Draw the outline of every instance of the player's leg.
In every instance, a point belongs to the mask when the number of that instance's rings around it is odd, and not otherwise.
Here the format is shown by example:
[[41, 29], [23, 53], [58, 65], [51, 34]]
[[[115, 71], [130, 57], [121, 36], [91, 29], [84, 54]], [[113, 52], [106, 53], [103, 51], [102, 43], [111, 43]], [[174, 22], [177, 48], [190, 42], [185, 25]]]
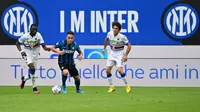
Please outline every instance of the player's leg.
[[76, 92], [79, 93], [84, 93], [80, 88], [80, 77], [78, 76], [73, 76], [74, 80], [75, 80]]
[[69, 69], [69, 71], [70, 75], [74, 78], [75, 82], [76, 90], [77, 93], [84, 93], [80, 88], [80, 79], [78, 71], [74, 65], [73, 67]]
[[64, 69], [62, 72], [62, 93], [65, 93], [63, 94], [67, 93], [66, 85], [66, 81], [68, 76], [69, 71], [68, 73], [68, 69]]
[[33, 63], [32, 63], [29, 65], [28, 66], [34, 70], [31, 70], [30, 75], [32, 81], [33, 91], [35, 94], [39, 94], [40, 92], [37, 87], [36, 84], [36, 83], [35, 79], [36, 81], [35, 77], [35, 73], [37, 66], [38, 59], [35, 55], [35, 57], [33, 57]]
[[35, 82], [35, 73], [36, 69], [34, 65], [34, 63], [29, 63], [31, 64], [28, 64], [30, 71], [30, 76], [32, 81], [33, 91], [34, 93], [39, 94], [40, 92], [37, 88]]
[[115, 65], [115, 61], [110, 59], [107, 60], [107, 65], [106, 72], [108, 81], [110, 86], [108, 92], [112, 92], [115, 91], [115, 90], [112, 79], [112, 75], [111, 71], [113, 66]]
[[[29, 68], [29, 74], [25, 75], [27, 76], [23, 76], [22, 75], [21, 80], [20, 88], [23, 89], [27, 80], [31, 79], [30, 74], [31, 74], [31, 70], [29, 66], [28, 65], [32, 63], [33, 63], [32, 57], [27, 53], [27, 56], [25, 62], [26, 60], [26, 63]], [[32, 71], [33, 71], [33, 70], [32, 69]]]
[[59, 66], [62, 72], [62, 93], [65, 93], [63, 94], [67, 93], [66, 86], [66, 82], [69, 72], [66, 65], [62, 65], [60, 64]]
[[123, 62], [120, 58], [120, 60], [116, 60], [119, 74], [120, 74], [122, 79], [126, 85], [126, 91], [128, 94], [131, 90], [131, 88], [128, 83], [127, 79], [126, 74], [123, 70]]

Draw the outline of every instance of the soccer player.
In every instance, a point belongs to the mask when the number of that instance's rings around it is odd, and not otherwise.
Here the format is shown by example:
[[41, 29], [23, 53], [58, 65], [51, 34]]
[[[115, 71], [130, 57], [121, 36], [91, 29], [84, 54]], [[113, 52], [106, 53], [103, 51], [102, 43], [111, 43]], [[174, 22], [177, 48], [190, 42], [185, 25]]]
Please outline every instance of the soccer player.
[[[22, 76], [21, 78], [21, 82], [20, 86], [22, 90], [23, 89], [25, 84], [27, 80], [32, 79], [33, 92], [36, 94], [39, 94], [40, 92], [37, 88], [35, 82], [35, 73], [37, 65], [38, 58], [40, 49], [40, 45], [42, 45], [43, 49], [46, 51], [50, 51], [50, 47], [49, 49], [44, 43], [43, 37], [41, 35], [38, 31], [38, 26], [36, 24], [32, 24], [30, 28], [30, 32], [25, 34], [20, 37], [16, 43], [17, 48], [20, 52], [22, 56], [22, 57], [26, 62], [29, 68], [29, 74], [26, 76]], [[24, 48], [22, 51], [21, 47], [21, 44], [24, 44]]]
[[[83, 57], [83, 54], [81, 50], [80, 49], [79, 45], [74, 42], [74, 32], [72, 31], [70, 31], [67, 33], [66, 40], [61, 41], [57, 43], [53, 46], [51, 48], [52, 51], [57, 53], [59, 54], [58, 61], [59, 66], [62, 72], [62, 91], [64, 94], [67, 93], [66, 86], [66, 82], [68, 74], [69, 72], [70, 74], [70, 76], [74, 78], [76, 87], [76, 92], [79, 93], [84, 93], [80, 88], [80, 79], [78, 71], [76, 68], [74, 60], [74, 53], [76, 50], [79, 54], [78, 60], [79, 59], [81, 61]], [[56, 49], [57, 48], [59, 49]]]
[[[104, 49], [102, 51], [103, 55], [105, 51], [109, 40], [110, 42], [110, 46], [111, 50], [108, 57], [107, 62], [107, 67], [106, 72], [108, 80], [110, 87], [108, 91], [108, 92], [112, 92], [116, 90], [115, 89], [113, 85], [112, 78], [111, 69], [112, 71], [113, 66], [117, 66], [119, 74], [121, 75], [122, 79], [126, 85], [126, 91], [128, 94], [131, 90], [131, 87], [129, 85], [127, 81], [126, 74], [123, 70], [123, 63], [127, 61], [128, 57], [128, 55], [131, 49], [131, 45], [129, 41], [126, 36], [120, 33], [121, 27], [122, 27], [120, 23], [118, 22], [113, 22], [112, 25], [112, 31], [108, 32], [107, 36], [104, 43]], [[124, 54], [124, 50], [123, 50], [125, 45], [127, 45], [128, 46], [126, 51]]]

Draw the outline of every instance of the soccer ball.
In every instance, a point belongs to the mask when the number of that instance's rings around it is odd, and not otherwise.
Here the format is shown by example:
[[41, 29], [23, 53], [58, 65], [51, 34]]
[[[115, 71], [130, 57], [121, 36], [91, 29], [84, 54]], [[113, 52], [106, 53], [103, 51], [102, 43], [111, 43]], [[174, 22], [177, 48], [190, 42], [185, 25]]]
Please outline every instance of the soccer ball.
[[55, 94], [61, 93], [61, 87], [57, 85], [54, 85], [52, 88], [52, 92]]

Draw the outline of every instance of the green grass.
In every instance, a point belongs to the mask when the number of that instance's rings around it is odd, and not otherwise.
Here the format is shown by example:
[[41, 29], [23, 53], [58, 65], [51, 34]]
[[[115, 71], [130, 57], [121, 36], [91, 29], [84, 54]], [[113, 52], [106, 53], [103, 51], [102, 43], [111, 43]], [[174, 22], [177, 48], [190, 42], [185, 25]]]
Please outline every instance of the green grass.
[[124, 87], [116, 87], [116, 91], [113, 93], [107, 93], [107, 87], [82, 87], [85, 93], [83, 94], [79, 94], [75, 93], [75, 87], [68, 87], [68, 94], [61, 94], [53, 95], [51, 92], [51, 87], [39, 87], [41, 94], [37, 95], [32, 93], [31, 87], [26, 87], [22, 90], [17, 87], [12, 87], [0, 86], [0, 112], [200, 112], [200, 88], [183, 88], [153, 87], [136, 87], [132, 88], [132, 92], [128, 94], [125, 91]]

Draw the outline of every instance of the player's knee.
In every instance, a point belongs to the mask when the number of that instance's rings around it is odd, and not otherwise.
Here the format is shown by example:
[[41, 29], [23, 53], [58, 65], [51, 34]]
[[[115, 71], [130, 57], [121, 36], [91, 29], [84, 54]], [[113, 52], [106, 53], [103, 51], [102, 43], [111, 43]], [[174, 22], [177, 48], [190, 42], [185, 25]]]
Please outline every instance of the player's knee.
[[73, 76], [74, 80], [80, 80], [79, 76]]
[[123, 69], [118, 69], [119, 74], [123, 74]]
[[66, 76], [68, 75], [68, 70], [63, 70], [63, 75]]
[[35, 73], [36, 70], [35, 67], [31, 67], [30, 70], [32, 73]]
[[29, 64], [30, 71], [35, 72], [36, 70], [33, 64], [31, 64], [33, 63]]
[[68, 76], [68, 72], [64, 72], [63, 74], [64, 76]]
[[119, 71], [119, 74], [123, 74], [123, 71]]
[[65, 73], [62, 75], [67, 76], [68, 76], [68, 73]]
[[106, 71], [107, 74], [110, 74], [111, 72], [110, 68], [109, 70], [108, 68]]

